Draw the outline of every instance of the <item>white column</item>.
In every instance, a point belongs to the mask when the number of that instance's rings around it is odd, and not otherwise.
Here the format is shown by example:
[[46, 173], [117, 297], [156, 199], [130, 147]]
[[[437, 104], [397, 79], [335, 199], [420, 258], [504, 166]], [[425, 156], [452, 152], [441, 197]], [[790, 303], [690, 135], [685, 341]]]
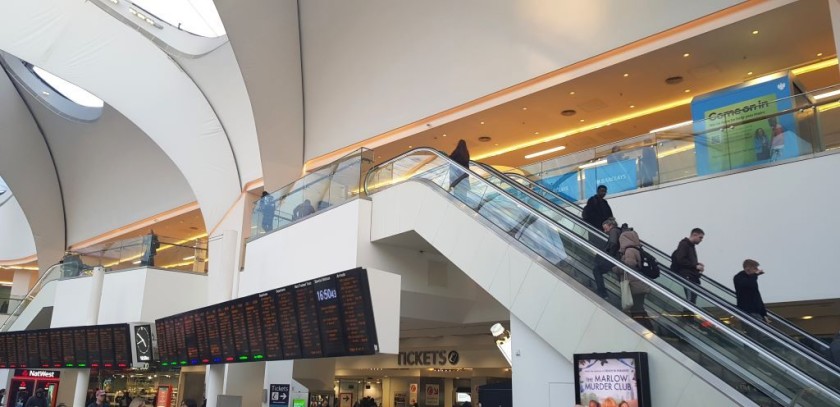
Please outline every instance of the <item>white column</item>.
[[[100, 308], [103, 285], [104, 285], [104, 269], [101, 267], [94, 267], [91, 279], [90, 277], [91, 290], [88, 299], [87, 311], [85, 315], [85, 325], [96, 325], [98, 322], [98, 316]], [[77, 371], [74, 398], [74, 406], [80, 406], [84, 405], [88, 387], [90, 374], [90, 369], [82, 369]]]
[[[235, 296], [234, 290], [234, 281], [238, 263], [237, 254], [239, 233], [234, 230], [225, 230], [209, 238], [208, 251], [213, 260], [209, 262], [208, 277], [208, 306], [229, 300]], [[225, 393], [225, 371], [226, 365], [210, 365], [206, 372], [205, 384], [207, 404], [208, 407], [216, 407], [217, 396]]]

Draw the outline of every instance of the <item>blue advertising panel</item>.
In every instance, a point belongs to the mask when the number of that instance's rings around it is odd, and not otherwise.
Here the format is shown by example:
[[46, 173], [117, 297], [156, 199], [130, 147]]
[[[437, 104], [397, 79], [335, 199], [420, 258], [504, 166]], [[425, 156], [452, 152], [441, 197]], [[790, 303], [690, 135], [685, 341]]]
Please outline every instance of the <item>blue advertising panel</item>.
[[538, 184], [563, 197], [573, 202], [578, 201], [582, 199], [581, 194], [578, 177], [578, 171], [571, 172], [555, 176], [544, 178], [537, 181]]
[[703, 175], [734, 169], [797, 156], [811, 151], [810, 145], [795, 134], [796, 122], [793, 113], [742, 123], [751, 119], [764, 117], [793, 107], [791, 78], [787, 75], [779, 75], [759, 83], [741, 85], [694, 98], [691, 105], [692, 117], [694, 124], [697, 173]]
[[636, 158], [611, 162], [605, 165], [584, 169], [584, 182], [585, 196], [593, 196], [596, 192], [597, 186], [601, 185], [605, 185], [611, 194], [636, 189], [638, 185], [637, 180], [637, 169]]

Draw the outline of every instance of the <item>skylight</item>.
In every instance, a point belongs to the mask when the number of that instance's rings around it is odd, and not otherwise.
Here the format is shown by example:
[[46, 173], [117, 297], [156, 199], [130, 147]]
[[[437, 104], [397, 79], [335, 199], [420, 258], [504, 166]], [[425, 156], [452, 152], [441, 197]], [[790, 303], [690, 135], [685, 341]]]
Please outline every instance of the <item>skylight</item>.
[[132, 0], [133, 4], [152, 14], [156, 17], [179, 29], [204, 37], [217, 37], [225, 35], [225, 30], [213, 0]]
[[102, 100], [81, 88], [54, 75], [36, 66], [32, 66], [33, 72], [56, 91], [68, 99], [82, 106], [97, 108], [102, 108], [104, 104]]

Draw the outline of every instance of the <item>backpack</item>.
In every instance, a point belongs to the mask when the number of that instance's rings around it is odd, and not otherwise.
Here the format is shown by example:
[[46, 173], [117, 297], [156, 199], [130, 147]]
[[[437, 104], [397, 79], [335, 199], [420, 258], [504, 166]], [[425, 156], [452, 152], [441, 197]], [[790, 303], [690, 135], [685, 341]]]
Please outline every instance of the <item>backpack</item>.
[[651, 279], [657, 279], [660, 275], [660, 269], [658, 263], [653, 255], [644, 251], [641, 247], [636, 247], [640, 252], [641, 257], [642, 261], [638, 270], [647, 277]]

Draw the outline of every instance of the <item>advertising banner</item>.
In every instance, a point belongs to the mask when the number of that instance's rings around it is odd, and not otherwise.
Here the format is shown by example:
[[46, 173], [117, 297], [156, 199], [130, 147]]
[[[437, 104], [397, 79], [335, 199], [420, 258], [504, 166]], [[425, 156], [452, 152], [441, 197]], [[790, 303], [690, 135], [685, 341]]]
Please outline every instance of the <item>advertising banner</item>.
[[600, 405], [620, 405], [625, 402], [630, 407], [650, 407], [650, 395], [648, 375], [647, 357], [646, 353], [638, 352], [626, 352], [622, 353], [584, 354], [574, 354], [575, 367], [576, 403], [586, 405], [591, 401], [595, 401]]
[[602, 166], [587, 168], [584, 171], [584, 182], [585, 196], [588, 197], [596, 193], [597, 186], [604, 185], [608, 188], [608, 193], [612, 194], [636, 189], [638, 185], [637, 178], [637, 167], [636, 158], [609, 162]]
[[774, 116], [775, 113], [793, 108], [791, 77], [784, 75], [779, 75], [763, 82], [743, 85], [725, 89], [695, 98], [691, 105], [696, 157], [697, 175], [706, 175], [782, 159], [795, 157], [811, 151], [811, 146], [796, 135], [796, 121], [793, 114]]
[[578, 201], [582, 199], [580, 189], [577, 171], [571, 172], [555, 176], [540, 179], [537, 183], [557, 194], [573, 202]]

